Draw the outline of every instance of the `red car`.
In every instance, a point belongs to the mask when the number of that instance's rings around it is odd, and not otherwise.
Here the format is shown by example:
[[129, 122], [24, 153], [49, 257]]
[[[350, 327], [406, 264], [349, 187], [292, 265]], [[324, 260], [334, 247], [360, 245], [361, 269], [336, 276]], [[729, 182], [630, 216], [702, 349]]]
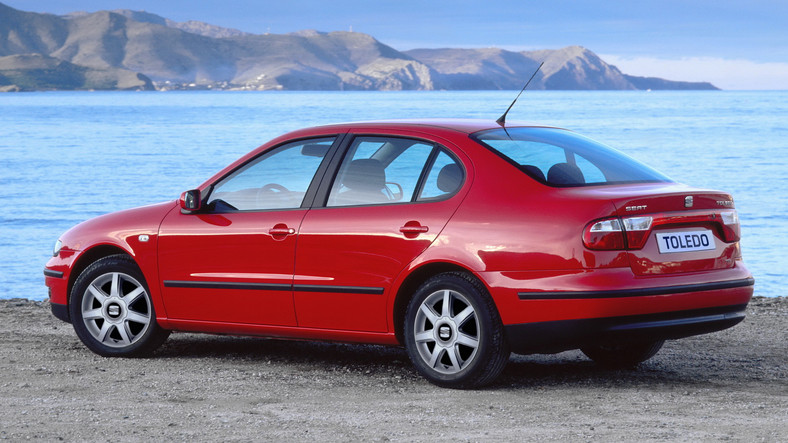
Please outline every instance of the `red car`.
[[606, 146], [564, 129], [474, 120], [421, 120], [341, 124], [299, 130], [274, 139], [228, 166], [198, 188], [184, 193], [179, 200], [110, 214], [84, 222], [62, 235], [44, 271], [54, 316], [71, 323], [86, 346], [102, 356], [126, 356], [150, 353], [173, 331], [183, 331], [397, 345], [404, 345], [418, 372], [437, 385], [469, 388], [490, 383], [501, 373], [511, 353], [551, 353], [578, 348], [599, 364], [631, 366], [654, 356], [665, 340], [722, 330], [742, 321], [755, 282], [741, 260], [739, 220], [730, 194], [684, 186]]

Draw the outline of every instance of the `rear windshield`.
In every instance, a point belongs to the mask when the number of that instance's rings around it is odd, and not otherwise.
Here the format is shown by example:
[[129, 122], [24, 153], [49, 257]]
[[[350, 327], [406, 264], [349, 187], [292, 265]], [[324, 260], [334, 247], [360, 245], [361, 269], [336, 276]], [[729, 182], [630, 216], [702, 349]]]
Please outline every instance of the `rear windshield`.
[[612, 148], [567, 130], [551, 128], [502, 128], [478, 132], [472, 135], [475, 140], [486, 146], [518, 167], [524, 172], [537, 180], [550, 186], [567, 187], [594, 185], [653, 182], [671, 182], [668, 177]]

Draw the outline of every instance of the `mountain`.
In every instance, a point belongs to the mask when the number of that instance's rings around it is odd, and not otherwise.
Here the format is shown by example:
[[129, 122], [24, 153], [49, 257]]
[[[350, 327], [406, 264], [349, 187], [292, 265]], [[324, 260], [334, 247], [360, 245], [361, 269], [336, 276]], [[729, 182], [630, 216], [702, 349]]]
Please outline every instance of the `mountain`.
[[[517, 53], [495, 48], [479, 49], [466, 49], [451, 48], [447, 49], [416, 49], [404, 52], [405, 54], [429, 66], [436, 71], [435, 84], [437, 89], [481, 90], [496, 89], [521, 89], [524, 83], [539, 66], [539, 62]], [[543, 81], [544, 73], [540, 71], [534, 81], [535, 89], [543, 89]]]
[[[140, 72], [162, 84], [186, 84], [230, 86], [243, 89], [339, 90], [343, 89], [374, 90], [433, 89], [430, 68], [364, 34], [347, 32], [324, 33], [312, 31], [283, 35], [237, 35], [220, 38], [204, 36], [162, 24], [152, 15], [105, 11], [88, 14], [81, 13], [64, 18], [40, 14], [23, 13], [0, 5], [0, 21], [6, 29], [0, 28], [0, 41], [20, 44], [0, 46], [0, 55], [40, 53], [79, 65], [99, 69], [119, 68]], [[57, 38], [48, 38], [49, 45], [40, 44], [40, 35], [56, 34]], [[34, 35], [19, 39], [28, 29]]]
[[[138, 22], [156, 24], [182, 30], [191, 33], [214, 38], [222, 38], [246, 35], [253, 35], [236, 29], [221, 27], [198, 21], [177, 22], [148, 12], [120, 9], [108, 11], [116, 14], [121, 15]], [[74, 18], [89, 15], [89, 13], [80, 11], [68, 14], [63, 17], [70, 18]]]
[[302, 31], [297, 33], [282, 35], [259, 35], [229, 38], [224, 40], [232, 43], [241, 54], [235, 64], [235, 74], [231, 82], [253, 89], [314, 89], [329, 90], [340, 89], [363, 90], [425, 90], [434, 89], [431, 78], [433, 71], [427, 66], [403, 54], [365, 34], [349, 32], [339, 32], [323, 33], [315, 31]]
[[68, 27], [66, 21], [54, 15], [25, 12], [14, 9], [0, 3], [0, 56], [24, 53], [36, 53], [47, 54], [60, 46], [68, 34]]
[[0, 56], [0, 92], [15, 91], [50, 90], [151, 90], [155, 89], [150, 79], [143, 75], [132, 71], [114, 68], [104, 69], [94, 69], [73, 64], [59, 59], [38, 54]]
[[719, 90], [715, 86], [707, 82], [696, 82], [674, 81], [653, 77], [641, 77], [626, 75], [623, 76], [638, 89], [643, 90]]
[[[300, 90], [415, 90], [454, 89], [519, 89], [542, 61], [546, 62], [531, 86], [537, 89], [715, 89], [712, 85], [627, 76], [589, 50], [576, 46], [555, 50], [513, 52], [499, 49], [422, 49], [400, 52], [366, 34], [349, 32], [319, 32], [310, 30], [287, 34], [256, 35], [193, 21], [179, 23], [144, 11], [116, 10], [91, 13], [79, 12], [61, 16], [20, 11], [0, 3], [0, 52], [5, 68], [0, 79], [0, 86], [8, 90], [25, 89], [95, 89], [94, 85], [112, 85], [111, 77], [116, 79], [114, 88], [148, 88], [151, 80], [161, 89], [205, 88], [258, 90], [277, 89]], [[88, 78], [103, 78], [102, 82], [78, 81], [76, 72]], [[59, 71], [68, 78], [59, 84], [54, 77]]]
[[559, 89], [580, 90], [584, 89], [601, 90], [624, 90], [637, 88], [625, 79], [623, 75], [615, 66], [609, 65], [592, 52], [580, 46], [572, 46], [557, 50], [528, 51], [521, 54], [536, 60], [544, 60], [544, 89]]
[[557, 50], [549, 50], [514, 52], [496, 48], [472, 49], [417, 49], [405, 51], [406, 54], [434, 69], [435, 84], [438, 89], [464, 90], [495, 89], [520, 89], [543, 61], [543, 65], [529, 86], [530, 89], [565, 90], [619, 90], [698, 89], [713, 90], [718, 88], [709, 83], [695, 83], [672, 81], [656, 78], [637, 77], [624, 74], [616, 67], [608, 64], [591, 51], [579, 46], [571, 46]]

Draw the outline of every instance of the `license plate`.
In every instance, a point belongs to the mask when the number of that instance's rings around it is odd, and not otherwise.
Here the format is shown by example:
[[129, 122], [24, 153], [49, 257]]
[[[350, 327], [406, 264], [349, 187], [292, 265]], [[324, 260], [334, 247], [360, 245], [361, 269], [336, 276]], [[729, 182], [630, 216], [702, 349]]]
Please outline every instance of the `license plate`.
[[666, 233], [657, 233], [658, 248], [660, 253], [668, 253], [687, 252], [709, 250], [715, 249], [715, 243], [714, 236], [710, 230], [699, 230], [697, 231], [674, 232]]

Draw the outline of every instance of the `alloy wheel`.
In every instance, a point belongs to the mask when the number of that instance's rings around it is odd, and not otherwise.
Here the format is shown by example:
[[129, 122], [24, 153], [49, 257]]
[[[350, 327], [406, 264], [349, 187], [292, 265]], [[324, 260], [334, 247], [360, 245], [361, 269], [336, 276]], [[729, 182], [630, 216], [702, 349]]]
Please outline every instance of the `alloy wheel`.
[[468, 366], [475, 358], [480, 344], [480, 329], [477, 314], [470, 302], [464, 295], [456, 291], [448, 289], [444, 289], [435, 292], [428, 296], [420, 305], [416, 314], [414, 325], [414, 338], [419, 355], [428, 367], [439, 373], [449, 375], [458, 373]]
[[150, 326], [152, 319], [152, 310], [150, 297], [145, 288], [140, 282], [130, 275], [119, 272], [110, 272], [98, 276], [90, 283], [84, 293], [81, 305], [82, 320], [87, 330], [96, 341], [106, 346], [114, 348], [125, 348], [135, 343], [142, 338]]

